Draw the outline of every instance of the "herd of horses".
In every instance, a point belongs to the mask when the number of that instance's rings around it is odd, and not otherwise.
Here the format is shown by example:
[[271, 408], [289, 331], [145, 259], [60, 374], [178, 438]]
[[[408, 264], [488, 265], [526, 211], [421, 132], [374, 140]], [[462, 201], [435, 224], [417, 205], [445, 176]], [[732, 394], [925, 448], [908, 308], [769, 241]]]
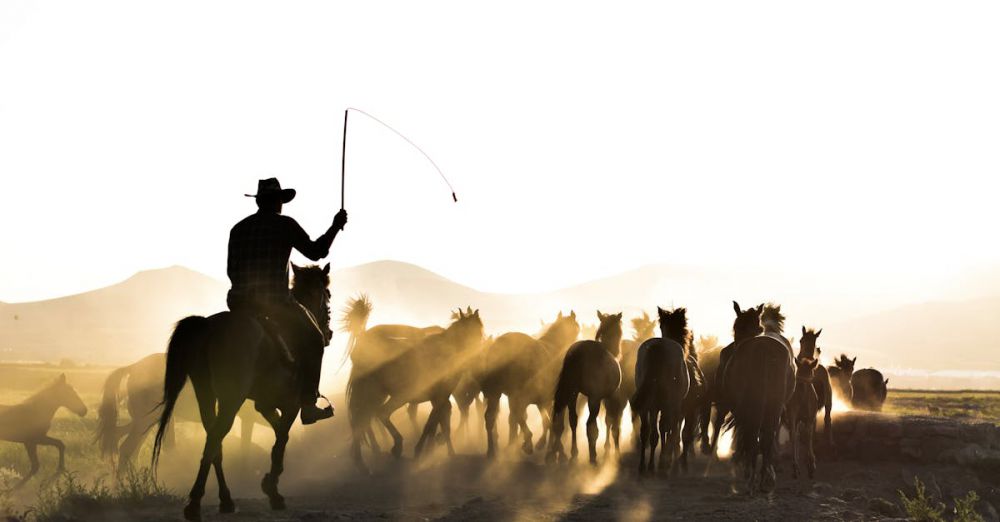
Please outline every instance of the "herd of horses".
[[[392, 437], [391, 455], [402, 456], [404, 438], [391, 419], [393, 413], [406, 405], [415, 424], [416, 405], [429, 402], [432, 407], [413, 450], [418, 458], [432, 441], [440, 441], [454, 454], [451, 436], [452, 399], [462, 414], [461, 426], [469, 422], [469, 405], [482, 400], [487, 456], [494, 459], [498, 451], [497, 423], [502, 395], [507, 398], [509, 443], [520, 437], [524, 454], [544, 449], [546, 462], [561, 462], [578, 457], [576, 430], [580, 413], [587, 407], [586, 431], [590, 463], [597, 464], [598, 414], [605, 408], [606, 455], [619, 454], [622, 422], [634, 423], [640, 473], [685, 471], [697, 438], [704, 454], [716, 456], [720, 432], [733, 431], [733, 463], [741, 470], [751, 493], [773, 489], [779, 428], [785, 425], [792, 445], [792, 472], [798, 477], [803, 457], [810, 478], [815, 470], [813, 443], [817, 414], [824, 410], [823, 440], [833, 449], [831, 410], [834, 393], [857, 408], [879, 410], [885, 399], [888, 380], [873, 368], [854, 371], [855, 360], [842, 355], [828, 368], [820, 365], [816, 331], [803, 327], [797, 355], [785, 333], [781, 306], [766, 304], [743, 309], [734, 301], [733, 342], [721, 349], [696, 351], [684, 307], [632, 319], [633, 338], [623, 340], [622, 313], [597, 313], [599, 324], [591, 339], [578, 340], [582, 329], [575, 312], [561, 313], [536, 336], [514, 331], [487, 338], [478, 309], [456, 310], [448, 326], [367, 325], [372, 303], [360, 296], [346, 307], [341, 324], [349, 334], [348, 355], [352, 364], [347, 389], [352, 458], [359, 470], [368, 473], [362, 450], [380, 451], [378, 433], [383, 429]], [[278, 488], [289, 430], [298, 413], [296, 371], [252, 317], [226, 312], [208, 317], [191, 316], [178, 322], [165, 354], [153, 355], [109, 375], [98, 412], [97, 440], [103, 453], [118, 456], [119, 467], [128, 464], [150, 427], [157, 426], [153, 455], [154, 466], [163, 445], [171, 441], [171, 417], [201, 420], [207, 434], [202, 459], [183, 515], [197, 521], [209, 469], [214, 469], [219, 486], [220, 512], [231, 512], [235, 508], [223, 472], [221, 442], [239, 416], [246, 444], [255, 422], [263, 418], [276, 432], [270, 469], [260, 484], [274, 510], [286, 506]], [[87, 410], [63, 377], [20, 405], [0, 407], [0, 439], [24, 443], [33, 464], [26, 481], [37, 471], [36, 445], [49, 444], [59, 448], [62, 467], [62, 443], [46, 436], [54, 411], [62, 405], [83, 416]], [[294, 267], [293, 295], [318, 321], [330, 341], [329, 267]], [[528, 422], [528, 407], [535, 406], [543, 422], [537, 442]], [[118, 425], [118, 403], [125, 402], [132, 421]], [[568, 419], [571, 455], [567, 456], [562, 441]], [[127, 380], [124, 401], [119, 395], [122, 380]], [[181, 393], [189, 379], [194, 393]], [[623, 419], [628, 404], [633, 418]]]

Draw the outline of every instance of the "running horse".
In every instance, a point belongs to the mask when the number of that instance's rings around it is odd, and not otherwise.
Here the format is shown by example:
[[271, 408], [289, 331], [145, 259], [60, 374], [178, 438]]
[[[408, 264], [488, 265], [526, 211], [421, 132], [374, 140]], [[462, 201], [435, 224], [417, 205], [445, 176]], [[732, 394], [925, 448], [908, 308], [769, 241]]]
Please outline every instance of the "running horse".
[[[828, 447], [832, 449], [834, 445], [831, 416], [832, 408], [832, 397], [833, 391], [829, 372], [826, 367], [819, 365], [812, 372], [811, 382], [816, 394], [818, 402], [820, 408], [824, 409], [824, 434]], [[808, 329], [803, 325], [799, 351], [797, 358], [814, 359], [818, 360], [821, 350], [816, 347], [816, 342], [823, 329], [816, 330]]]
[[[725, 368], [725, 374], [722, 383], [725, 400], [732, 410], [731, 424], [734, 432], [734, 462], [743, 468], [750, 495], [758, 490], [769, 491], [774, 488], [776, 478], [774, 464], [782, 413], [795, 388], [795, 364], [791, 346], [782, 334], [784, 318], [778, 306], [770, 304], [764, 306], [760, 316], [764, 333], [737, 343]], [[758, 453], [761, 455], [760, 479], [755, 481]]]
[[[222, 312], [208, 317], [190, 316], [178, 321], [168, 344], [162, 410], [154, 443], [152, 463], [155, 469], [167, 428], [181, 391], [189, 378], [193, 386], [206, 435], [206, 439], [197, 474], [183, 513], [187, 520], [201, 520], [200, 502], [204, 494], [209, 469], [214, 468], [219, 490], [220, 513], [232, 513], [236, 509], [223, 472], [222, 441], [231, 428], [240, 409], [247, 399], [255, 401], [255, 407], [273, 428], [276, 438], [271, 454], [271, 469], [262, 479], [261, 486], [273, 510], [285, 509], [285, 500], [277, 489], [290, 429], [300, 410], [300, 383], [297, 369], [288, 360], [288, 355], [274, 343], [252, 314]], [[329, 327], [330, 317], [329, 264], [322, 268], [315, 266], [299, 267], [293, 264], [292, 295], [315, 319], [319, 327], [315, 334], [323, 338], [309, 341], [328, 344], [332, 334]], [[287, 346], [299, 346], [304, 340], [286, 333]]]
[[59, 408], [64, 407], [81, 417], [86, 416], [87, 408], [73, 387], [68, 384], [65, 374], [61, 374], [57, 379], [38, 392], [16, 405], [0, 405], [0, 440], [23, 443], [30, 461], [30, 471], [14, 486], [15, 490], [25, 485], [38, 471], [40, 467], [37, 451], [38, 445], [55, 446], [59, 454], [57, 473], [65, 471], [65, 445], [61, 440], [48, 436], [48, 432], [51, 427], [52, 419]]

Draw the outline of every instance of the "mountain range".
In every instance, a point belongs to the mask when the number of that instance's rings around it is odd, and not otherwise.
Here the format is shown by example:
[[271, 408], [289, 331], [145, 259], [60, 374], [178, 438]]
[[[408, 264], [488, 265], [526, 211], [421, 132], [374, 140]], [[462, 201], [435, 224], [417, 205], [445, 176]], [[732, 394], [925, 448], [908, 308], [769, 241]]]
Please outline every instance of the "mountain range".
[[[627, 318], [645, 311], [655, 314], [655, 306], [686, 305], [695, 334], [716, 334], [722, 342], [729, 342], [734, 297], [745, 307], [770, 299], [781, 303], [789, 316], [787, 333], [796, 337], [801, 324], [825, 328], [819, 342], [827, 355], [843, 352], [859, 356], [858, 367], [913, 368], [930, 371], [1000, 372], [994, 339], [1000, 338], [1000, 297], [928, 302], [893, 306], [880, 298], [878, 287], [848, 292], [831, 283], [777, 273], [723, 271], [670, 265], [651, 265], [560, 290], [522, 295], [481, 292], [409, 263], [380, 261], [334, 271], [332, 278], [333, 308], [342, 309], [348, 298], [365, 292], [376, 304], [370, 323], [445, 324], [452, 309], [468, 306], [480, 309], [488, 334], [516, 330], [534, 333], [558, 312], [575, 310], [583, 323], [596, 323], [596, 308], [606, 312], [624, 311]], [[120, 364], [163, 349], [174, 322], [189, 314], [208, 314], [224, 309], [227, 284], [182, 266], [140, 272], [117, 284], [76, 295], [27, 303], [0, 303], [0, 360], [58, 361], [63, 359], [96, 364]], [[330, 351], [341, 350], [344, 335], [338, 335]]]

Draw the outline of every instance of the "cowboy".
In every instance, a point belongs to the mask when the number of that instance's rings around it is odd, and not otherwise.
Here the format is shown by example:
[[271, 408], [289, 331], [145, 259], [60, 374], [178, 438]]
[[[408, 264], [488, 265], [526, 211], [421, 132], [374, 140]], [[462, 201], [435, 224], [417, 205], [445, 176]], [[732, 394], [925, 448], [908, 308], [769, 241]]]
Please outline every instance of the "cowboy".
[[327, 256], [333, 240], [347, 222], [347, 212], [342, 209], [336, 214], [331, 227], [314, 242], [295, 220], [281, 214], [283, 204], [290, 202], [296, 195], [295, 189], [283, 189], [276, 177], [259, 181], [256, 194], [246, 196], [254, 197], [259, 210], [235, 225], [230, 231], [227, 272], [232, 284], [226, 302], [232, 312], [246, 312], [258, 317], [263, 327], [280, 346], [287, 340], [298, 362], [301, 382], [301, 421], [305, 425], [333, 416], [333, 407], [318, 408], [316, 404], [323, 352], [330, 338], [306, 309], [295, 300], [290, 293], [288, 268], [290, 255], [293, 248], [311, 260], [317, 261]]

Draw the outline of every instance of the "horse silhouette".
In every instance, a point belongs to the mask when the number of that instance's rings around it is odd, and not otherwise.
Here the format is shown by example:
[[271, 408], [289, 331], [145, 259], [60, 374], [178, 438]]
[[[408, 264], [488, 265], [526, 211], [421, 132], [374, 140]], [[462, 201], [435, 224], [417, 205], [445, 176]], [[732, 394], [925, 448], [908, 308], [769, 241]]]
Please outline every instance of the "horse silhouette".
[[[620, 436], [624, 410], [636, 389], [635, 374], [633, 370], [636, 364], [637, 350], [642, 342], [652, 337], [656, 324], [656, 319], [652, 318], [644, 311], [642, 316], [631, 320], [633, 331], [633, 338], [629, 340], [622, 340], [621, 349], [620, 365], [622, 369], [622, 381], [618, 389], [604, 401], [605, 411], [606, 436], [605, 441], [605, 454], [610, 451], [612, 439], [614, 443], [614, 451], [620, 455]], [[633, 410], [632, 418], [633, 426], [638, 418]], [[638, 434], [638, 429], [634, 429], [634, 433]]]
[[[819, 405], [824, 411], [824, 436], [828, 447], [833, 448], [834, 444], [832, 429], [832, 400], [833, 390], [830, 375], [826, 367], [819, 365], [813, 370], [811, 380]], [[802, 336], [799, 343], [800, 347], [797, 358], [817, 359], [822, 350], [816, 347], [816, 342], [823, 329], [816, 330], [808, 329], [803, 325], [802, 330]]]
[[415, 448], [415, 457], [419, 457], [425, 445], [440, 428], [447, 444], [449, 454], [454, 454], [450, 434], [451, 396], [468, 366], [474, 359], [483, 340], [483, 326], [478, 310], [467, 313], [459, 310], [454, 321], [443, 331], [421, 336], [418, 328], [399, 325], [386, 325], [366, 329], [366, 325], [356, 324], [349, 328], [353, 332], [360, 332], [350, 344], [352, 367], [348, 382], [347, 397], [352, 434], [352, 457], [359, 470], [368, 473], [361, 454], [361, 444], [370, 429], [372, 420], [377, 418], [390, 433], [394, 441], [392, 452], [398, 458], [402, 453], [403, 437], [390, 420], [391, 413], [404, 405], [415, 402], [432, 402], [432, 410]]
[[25, 485], [38, 471], [40, 467], [37, 451], [39, 445], [54, 446], [59, 452], [57, 474], [65, 471], [65, 444], [60, 440], [47, 435], [52, 423], [52, 419], [59, 408], [64, 407], [81, 417], [86, 416], [87, 408], [75, 390], [67, 381], [65, 374], [61, 374], [54, 381], [17, 405], [0, 405], [0, 440], [23, 443], [30, 461], [30, 471], [14, 486], [15, 490]]
[[[775, 485], [774, 463], [777, 446], [777, 439], [782, 413], [795, 388], [795, 364], [790, 344], [782, 335], [784, 318], [778, 306], [769, 304], [764, 306], [760, 317], [764, 333], [737, 343], [726, 366], [723, 381], [725, 400], [733, 410], [731, 422], [734, 433], [734, 462], [743, 468], [749, 491], [752, 495], [759, 488], [763, 491], [770, 491]], [[762, 456], [759, 480], [756, 480], [757, 454]]]
[[[222, 312], [208, 317], [190, 316], [178, 322], [168, 344], [162, 410], [155, 439], [152, 462], [155, 468], [170, 419], [186, 381], [190, 378], [196, 396], [206, 437], [200, 465], [183, 514], [187, 520], [200, 520], [200, 502], [204, 494], [209, 467], [214, 467], [219, 489], [220, 512], [231, 513], [236, 509], [225, 479], [222, 462], [222, 441], [231, 428], [237, 414], [247, 398], [253, 400], [256, 408], [273, 428], [276, 438], [271, 454], [271, 468], [260, 482], [273, 510], [285, 509], [285, 501], [278, 488], [289, 431], [300, 411], [300, 390], [299, 373], [287, 360], [287, 356], [274, 342], [253, 316], [241, 313]], [[301, 267], [293, 265], [292, 296], [308, 310], [322, 330], [322, 342], [327, 345], [330, 319], [329, 265]], [[304, 341], [289, 331], [285, 340], [289, 346], [298, 346]]]
[[853, 390], [851, 382], [857, 357], [852, 358], [848, 358], [845, 354], [841, 354], [839, 358], [834, 360], [836, 364], [828, 369], [832, 385], [835, 385], [834, 390], [847, 404], [851, 404], [853, 399]]
[[796, 387], [785, 409], [783, 420], [788, 431], [792, 448], [793, 466], [792, 464], [793, 477], [798, 478], [801, 465], [801, 454], [804, 448], [806, 460], [805, 464], [809, 478], [813, 479], [816, 468], [816, 461], [813, 445], [813, 437], [816, 426], [816, 415], [821, 405], [814, 383], [818, 368], [822, 368], [818, 360], [807, 357], [798, 357], [796, 361]]
[[564, 411], [568, 410], [569, 422], [571, 430], [571, 452], [574, 459], [577, 455], [576, 432], [578, 416], [576, 407], [578, 395], [582, 394], [588, 399], [589, 415], [586, 426], [591, 464], [596, 465], [596, 445], [598, 433], [597, 419], [602, 402], [617, 389], [621, 381], [621, 370], [617, 358], [620, 354], [620, 345], [622, 334], [621, 324], [622, 314], [603, 314], [598, 310], [599, 326], [594, 339], [575, 342], [564, 356], [555, 391], [552, 419], [552, 429], [546, 461], [565, 460], [561, 437], [564, 427]]
[[688, 339], [686, 345], [686, 364], [688, 372], [689, 389], [682, 403], [683, 423], [684, 423], [681, 440], [682, 444], [680, 459], [681, 470], [686, 473], [688, 469], [688, 462], [694, 450], [694, 443], [698, 433], [703, 405], [707, 392], [707, 388], [705, 384], [705, 377], [700, 365], [699, 355], [695, 348], [692, 333]]
[[[683, 403], [690, 385], [690, 376], [687, 365], [686, 348], [689, 336], [685, 308], [668, 311], [658, 308], [661, 337], [646, 340], [639, 346], [634, 369], [636, 390], [631, 400], [632, 407], [640, 419], [639, 454], [639, 475], [655, 471], [657, 465], [655, 459], [657, 441], [661, 442], [659, 464], [660, 470], [669, 469], [673, 471], [673, 465], [680, 453], [681, 428], [684, 416]], [[645, 457], [647, 444], [650, 448], [648, 465]]]
[[[529, 454], [533, 452], [533, 435], [527, 424], [527, 409], [529, 405], [536, 405], [544, 423], [548, 425], [550, 402], [555, 390], [562, 358], [567, 349], [578, 336], [580, 328], [575, 312], [565, 316], [560, 311], [555, 321], [537, 339], [521, 332], [509, 332], [499, 336], [485, 351], [484, 366], [481, 379], [486, 405], [484, 420], [487, 437], [487, 454], [491, 459], [496, 455], [497, 436], [496, 423], [501, 395], [508, 395], [510, 437], [512, 443], [519, 429], [523, 438], [522, 450]], [[545, 440], [544, 428], [541, 442]]]
[[[117, 470], [121, 472], [130, 465], [132, 458], [147, 436], [150, 428], [159, 421], [166, 365], [166, 353], [155, 353], [147, 356], [134, 363], [114, 370], [105, 380], [95, 433], [95, 437], [102, 455], [117, 461]], [[185, 387], [178, 398], [174, 411], [173, 420], [200, 422], [200, 415], [193, 391]], [[239, 416], [241, 423], [241, 444], [244, 455], [249, 449], [254, 424], [263, 420], [248, 402], [240, 409]], [[123, 398], [130, 420], [126, 424], [118, 425], [119, 412], [118, 407]], [[164, 438], [165, 445], [170, 446], [173, 441], [172, 422]], [[120, 397], [121, 385], [125, 381], [125, 398]]]
[[853, 392], [851, 403], [854, 408], [870, 411], [881, 411], [887, 396], [887, 385], [889, 380], [884, 378], [883, 374], [876, 369], [866, 368], [854, 372], [850, 379], [850, 382]]

